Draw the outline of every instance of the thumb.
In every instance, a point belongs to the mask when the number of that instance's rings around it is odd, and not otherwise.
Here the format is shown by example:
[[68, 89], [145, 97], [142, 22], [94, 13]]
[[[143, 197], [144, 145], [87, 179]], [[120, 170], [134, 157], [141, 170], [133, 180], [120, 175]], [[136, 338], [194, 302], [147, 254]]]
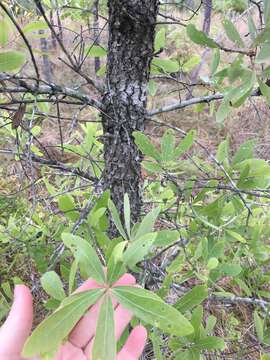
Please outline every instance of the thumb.
[[7, 319], [3, 325], [0, 329], [0, 359], [2, 359], [4, 354], [6, 359], [11, 359], [13, 354], [14, 357], [20, 354], [23, 348], [25, 342], [31, 330], [33, 317], [33, 311], [32, 296], [29, 289], [24, 285], [16, 285], [14, 291], [14, 301], [11, 310]]

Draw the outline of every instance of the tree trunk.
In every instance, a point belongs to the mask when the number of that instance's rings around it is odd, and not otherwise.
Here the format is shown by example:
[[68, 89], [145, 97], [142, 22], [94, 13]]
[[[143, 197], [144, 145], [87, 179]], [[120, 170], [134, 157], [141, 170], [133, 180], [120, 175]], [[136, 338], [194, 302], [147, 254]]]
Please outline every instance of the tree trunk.
[[[43, 65], [43, 69], [42, 69], [45, 80], [49, 83], [51, 83], [53, 80], [51, 63], [49, 57], [49, 52], [47, 39], [45, 37], [41, 37], [40, 40], [40, 46], [42, 53]], [[43, 30], [39, 30], [39, 34], [42, 35], [46, 32]]]
[[[95, 45], [99, 45], [99, 38], [100, 34], [99, 23], [99, 0], [94, 0], [92, 9], [94, 16], [93, 27], [94, 39], [94, 43]], [[99, 57], [95, 57], [94, 59], [95, 69], [96, 74], [100, 69], [100, 59]]]
[[204, 7], [205, 8], [204, 13], [203, 29], [202, 29], [205, 34], [209, 35], [211, 23], [212, 7], [212, 0], [205, 0]]
[[[103, 99], [105, 107], [105, 113], [102, 117], [104, 133], [104, 157], [105, 161], [104, 182], [104, 189], [110, 189], [112, 199], [123, 219], [123, 199], [125, 192], [129, 195], [131, 206], [131, 215], [133, 223], [138, 220], [142, 202], [140, 191], [141, 167], [141, 155], [134, 143], [132, 133], [136, 130], [143, 131], [146, 110], [147, 94], [147, 84], [149, 79], [150, 65], [152, 58], [156, 18], [158, 10], [158, 0], [109, 0], [108, 4], [109, 12], [109, 39], [106, 83], [108, 87]], [[111, 235], [118, 235], [115, 229], [111, 231]]]

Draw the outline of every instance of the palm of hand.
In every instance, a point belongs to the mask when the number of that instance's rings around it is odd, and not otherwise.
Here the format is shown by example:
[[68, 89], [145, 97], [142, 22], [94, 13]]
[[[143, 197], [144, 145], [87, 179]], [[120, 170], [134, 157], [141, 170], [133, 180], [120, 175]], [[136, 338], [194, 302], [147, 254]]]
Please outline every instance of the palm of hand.
[[[28, 288], [23, 285], [18, 285], [15, 290], [15, 296], [12, 308], [8, 318], [0, 330], [0, 360], [40, 360], [40, 358], [24, 359], [20, 356], [25, 342], [31, 331], [33, 314], [32, 297]], [[77, 324], [70, 334], [67, 342], [61, 347], [54, 360], [90, 360], [91, 356], [95, 331], [99, 310], [99, 302], [91, 307], [81, 320]], [[147, 336], [145, 328], [141, 326], [137, 326], [131, 333], [126, 343], [117, 356], [117, 360], [137, 360], [140, 356], [143, 350]], [[132, 314], [115, 301], [113, 301], [115, 312], [115, 332], [117, 341], [132, 318]], [[126, 274], [118, 281], [116, 285], [135, 285], [135, 280], [131, 275]], [[77, 289], [77, 292], [84, 291], [93, 288], [100, 287], [95, 281], [90, 279]]]

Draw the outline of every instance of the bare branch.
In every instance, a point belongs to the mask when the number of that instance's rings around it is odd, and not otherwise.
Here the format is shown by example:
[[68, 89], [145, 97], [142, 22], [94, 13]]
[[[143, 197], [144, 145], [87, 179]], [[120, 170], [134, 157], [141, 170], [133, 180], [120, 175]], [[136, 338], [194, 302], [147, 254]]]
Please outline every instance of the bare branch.
[[218, 93], [215, 94], [199, 97], [179, 102], [159, 108], [160, 109], [155, 109], [148, 112], [148, 116], [152, 117], [159, 114], [177, 110], [181, 109], [201, 103], [209, 103], [213, 101], [221, 100], [224, 98], [224, 94]]
[[17, 86], [12, 88], [0, 87], [0, 93], [30, 93], [34, 95], [48, 95], [53, 96], [62, 95], [70, 97], [79, 100], [84, 104], [95, 107], [97, 109], [103, 111], [103, 107], [102, 103], [94, 99], [89, 97], [89, 96], [78, 91], [70, 88], [60, 86], [52, 83], [47, 85], [43, 85], [37, 86], [27, 82], [15, 76], [4, 73], [0, 73], [0, 81], [15, 81]]
[[[162, 107], [161, 108], [152, 110], [148, 112], [148, 117], [151, 117], [159, 114], [173, 111], [181, 109], [198, 104], [203, 103], [207, 103], [207, 104], [213, 101], [215, 101], [222, 100], [225, 96], [224, 94], [220, 93], [215, 93], [215, 94], [204, 96], [188, 99], [190, 100], [181, 101], [174, 104], [169, 105]], [[257, 88], [251, 95], [252, 96], [260, 96], [261, 94]]]

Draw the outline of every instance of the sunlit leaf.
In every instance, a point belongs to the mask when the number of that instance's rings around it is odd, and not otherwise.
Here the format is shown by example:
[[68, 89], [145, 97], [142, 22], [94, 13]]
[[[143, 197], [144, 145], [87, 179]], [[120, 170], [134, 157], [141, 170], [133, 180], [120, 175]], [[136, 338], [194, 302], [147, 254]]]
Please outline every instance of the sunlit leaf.
[[146, 233], [139, 238], [131, 242], [128, 248], [125, 252], [123, 257], [125, 265], [131, 268], [144, 259], [144, 258], [148, 253], [154, 242], [156, 237], [156, 233]]
[[206, 286], [204, 285], [198, 285], [194, 287], [189, 292], [181, 297], [174, 305], [176, 309], [183, 313], [188, 310], [191, 310], [193, 307], [198, 305], [208, 297], [208, 290]]
[[168, 129], [164, 134], [161, 140], [161, 153], [162, 161], [167, 162], [173, 160], [174, 156], [175, 136], [174, 138], [173, 131], [170, 129]]
[[85, 240], [78, 236], [68, 233], [63, 233], [62, 238], [64, 243], [72, 252], [74, 256], [77, 260], [79, 264], [81, 272], [85, 278], [91, 278], [95, 279], [98, 283], [103, 284], [105, 281], [105, 277], [102, 265], [95, 251], [89, 243]]
[[166, 73], [174, 73], [179, 71], [180, 70], [180, 66], [178, 62], [174, 60], [157, 58], [154, 58], [152, 62], [152, 65], [156, 67]]
[[180, 141], [179, 145], [175, 148], [174, 155], [175, 159], [179, 158], [182, 154], [189, 150], [192, 145], [193, 145], [196, 134], [196, 131], [194, 130], [190, 130], [184, 138]]
[[229, 39], [237, 45], [243, 47], [244, 47], [244, 44], [238, 31], [231, 20], [230, 19], [226, 19], [223, 21], [223, 25], [227, 35]]
[[92, 360], [116, 360], [116, 344], [115, 333], [114, 314], [114, 310], [111, 298], [108, 294], [106, 294], [100, 307], [95, 336], [92, 354]]
[[143, 154], [154, 158], [156, 160], [160, 160], [161, 157], [160, 154], [156, 148], [151, 142], [147, 136], [141, 132], [133, 132], [133, 135], [135, 139], [135, 142], [136, 144]]
[[108, 262], [107, 273], [107, 281], [110, 285], [117, 281], [126, 271], [126, 268], [124, 262], [123, 256], [124, 250], [128, 242], [124, 241], [125, 242], [121, 242], [115, 246], [112, 252]]
[[57, 272], [51, 271], [44, 273], [40, 280], [43, 288], [46, 292], [49, 295], [54, 298], [59, 300], [63, 300], [65, 298], [65, 294], [61, 280], [59, 276], [59, 275], [55, 273]]
[[137, 230], [136, 232], [135, 239], [139, 239], [142, 236], [153, 231], [153, 228], [156, 221], [158, 217], [160, 212], [160, 208], [158, 207], [153, 209], [143, 218], [143, 219], [139, 225]]
[[171, 306], [166, 304], [163, 300], [153, 293], [149, 291], [139, 288], [124, 286], [119, 287], [113, 287], [112, 292], [122, 306], [133, 312], [135, 316], [167, 333], [173, 334], [179, 336], [185, 336], [192, 333], [194, 331], [192, 326], [188, 320], [179, 312]]
[[73, 295], [58, 309], [37, 327], [25, 343], [22, 355], [26, 357], [31, 357], [40, 355], [53, 350], [60, 345], [63, 339], [67, 336], [78, 321], [80, 319], [90, 306], [97, 302], [103, 293], [105, 289], [93, 289], [85, 292]]
[[155, 52], [157, 52], [161, 49], [165, 47], [166, 37], [166, 29], [163, 27], [156, 33], [154, 45]]
[[127, 240], [128, 238], [121, 222], [120, 217], [118, 213], [117, 209], [114, 203], [109, 199], [108, 203], [108, 207], [111, 213], [111, 215], [113, 219], [115, 225], [117, 229], [124, 239]]
[[125, 226], [129, 237], [129, 239], [131, 235], [130, 220], [130, 203], [128, 194], [125, 194], [124, 197], [124, 212]]
[[203, 350], [224, 350], [226, 346], [224, 341], [222, 338], [214, 336], [208, 336], [206, 337], [201, 339], [197, 341], [196, 340], [195, 347], [202, 351]]
[[193, 24], [189, 24], [186, 28], [187, 34], [192, 41], [197, 44], [201, 45], [205, 45], [211, 48], [218, 48], [218, 46], [215, 41], [207, 36], [204, 32], [197, 30], [195, 26]]
[[5, 52], [0, 52], [0, 71], [3, 72], [7, 71], [11, 71], [15, 70], [19, 68], [25, 63], [26, 59], [25, 54], [21, 52], [15, 51], [3, 51]]

